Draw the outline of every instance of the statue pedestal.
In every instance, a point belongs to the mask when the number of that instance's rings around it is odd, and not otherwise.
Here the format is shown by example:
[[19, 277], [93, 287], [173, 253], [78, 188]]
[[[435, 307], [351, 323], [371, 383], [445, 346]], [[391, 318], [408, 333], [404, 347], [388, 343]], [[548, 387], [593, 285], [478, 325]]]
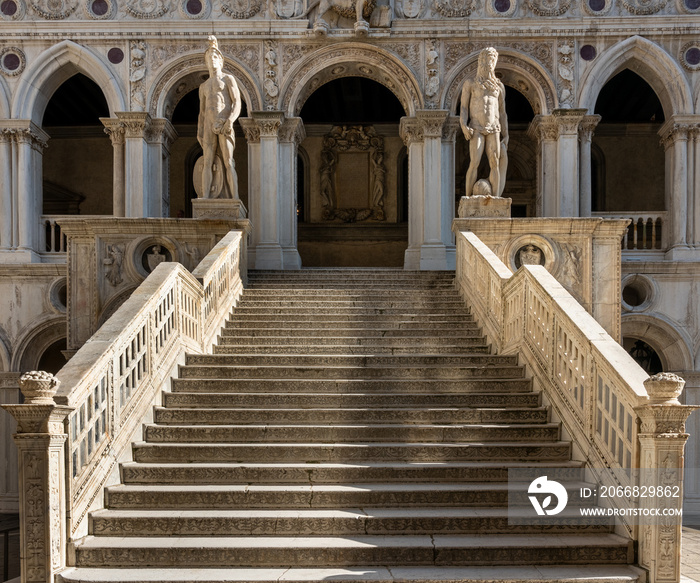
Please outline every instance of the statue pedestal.
[[247, 218], [247, 211], [241, 200], [225, 199], [215, 199], [200, 198], [192, 200], [193, 219], [224, 219], [235, 220]]
[[457, 213], [459, 218], [468, 218], [473, 217], [478, 218], [482, 217], [501, 218], [510, 218], [511, 212], [510, 213], [512, 199], [499, 197], [475, 195], [477, 196], [461, 197]]

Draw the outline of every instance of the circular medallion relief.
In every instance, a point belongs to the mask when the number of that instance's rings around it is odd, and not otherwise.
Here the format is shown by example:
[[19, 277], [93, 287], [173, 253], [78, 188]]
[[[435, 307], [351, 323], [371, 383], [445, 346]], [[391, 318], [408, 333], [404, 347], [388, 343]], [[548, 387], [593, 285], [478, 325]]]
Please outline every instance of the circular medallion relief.
[[22, 73], [26, 64], [24, 53], [19, 48], [13, 47], [8, 47], [0, 52], [0, 71], [6, 75], [11, 76], [16, 76]]
[[124, 52], [119, 48], [115, 47], [110, 49], [107, 54], [109, 61], [113, 64], [117, 64], [121, 63], [124, 59]]
[[583, 60], [590, 61], [594, 60], [597, 56], [597, 52], [594, 46], [590, 45], [583, 45], [580, 50], [580, 55]]
[[680, 52], [679, 59], [682, 65], [687, 69], [694, 71], [700, 69], [700, 43], [691, 42], [683, 46]]
[[179, 9], [180, 14], [185, 18], [198, 20], [209, 16], [211, 12], [211, 4], [209, 0], [180, 0]]
[[612, 7], [612, 0], [581, 0], [584, 11], [588, 14], [592, 16], [600, 16], [605, 15], [609, 13]]
[[693, 14], [700, 13], [700, 0], [678, 0], [677, 5], [678, 3], [679, 12], [684, 13], [689, 13]]
[[84, 6], [84, 10], [89, 18], [95, 20], [105, 20], [113, 17], [116, 9], [114, 0], [87, 0]]
[[486, 7], [488, 12], [491, 16], [504, 17], [512, 16], [514, 14], [517, 7], [517, 0], [487, 0]]
[[0, 0], [0, 20], [19, 20], [25, 15], [25, 3], [21, 0]]

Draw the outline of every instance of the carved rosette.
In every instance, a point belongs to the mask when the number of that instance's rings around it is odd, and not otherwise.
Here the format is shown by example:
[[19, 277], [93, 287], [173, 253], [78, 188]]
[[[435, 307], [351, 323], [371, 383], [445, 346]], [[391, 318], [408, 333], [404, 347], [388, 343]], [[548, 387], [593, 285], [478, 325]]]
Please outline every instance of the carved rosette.
[[161, 17], [170, 10], [170, 0], [131, 0], [127, 2], [126, 11], [135, 18], [144, 19], [153, 19]]
[[637, 15], [648, 15], [657, 13], [665, 7], [668, 1], [669, 0], [621, 0], [624, 7], [631, 13]]
[[571, 0], [527, 0], [527, 5], [537, 16], [559, 16], [565, 14], [571, 6]]
[[450, 18], [464, 18], [470, 15], [474, 10], [476, 6], [475, 0], [434, 0], [434, 10], [443, 17]]
[[67, 18], [76, 10], [78, 3], [71, 0], [31, 0], [30, 5], [33, 11], [44, 19], [51, 20], [61, 20]]

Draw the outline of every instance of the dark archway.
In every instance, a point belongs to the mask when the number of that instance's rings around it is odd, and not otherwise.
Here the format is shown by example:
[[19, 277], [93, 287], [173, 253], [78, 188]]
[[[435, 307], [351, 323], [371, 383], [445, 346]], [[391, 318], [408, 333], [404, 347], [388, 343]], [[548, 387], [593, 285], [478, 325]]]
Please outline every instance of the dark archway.
[[[178, 137], [170, 148], [170, 209], [171, 217], [192, 218], [192, 207], [191, 200], [197, 197], [194, 186], [193, 177], [194, 165], [203, 152], [197, 140], [197, 127], [200, 105], [198, 88], [186, 93], [178, 103], [173, 112], [171, 121], [177, 133]], [[248, 208], [248, 154], [246, 141], [239, 122], [234, 123], [236, 143], [234, 155], [238, 180], [239, 195], [244, 204]], [[248, 117], [247, 104], [243, 100], [240, 117]]]
[[601, 115], [601, 120], [596, 129], [593, 138], [593, 149], [592, 212], [660, 212], [665, 210], [665, 154], [659, 142], [658, 132], [666, 118], [660, 100], [650, 85], [635, 72], [625, 69], [610, 79], [601, 91], [596, 102], [595, 113]]
[[405, 112], [400, 102], [389, 89], [376, 81], [362, 77], [349, 76], [333, 80], [320, 86], [306, 100], [300, 113], [307, 134], [301, 149], [305, 152], [303, 184], [298, 184], [299, 196], [308, 191], [300, 218], [298, 234], [298, 247], [304, 266], [327, 266], [398, 267], [403, 265], [408, 236], [406, 204], [409, 184], [402, 174], [405, 166], [405, 147], [399, 135], [399, 123]]
[[99, 117], [109, 117], [109, 108], [101, 88], [87, 76], [77, 72], [56, 89], [48, 103], [44, 113], [42, 127], [50, 136], [49, 147], [43, 152], [43, 195], [42, 212], [46, 215], [111, 215], [113, 211], [113, 149], [109, 138], [105, 133]]

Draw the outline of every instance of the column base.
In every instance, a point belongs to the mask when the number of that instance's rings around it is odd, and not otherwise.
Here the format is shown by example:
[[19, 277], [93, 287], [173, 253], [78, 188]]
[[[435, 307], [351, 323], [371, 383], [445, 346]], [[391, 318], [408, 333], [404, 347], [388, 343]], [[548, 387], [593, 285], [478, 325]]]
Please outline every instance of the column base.
[[254, 269], [259, 270], [280, 270], [284, 269], [284, 264], [283, 249], [279, 244], [273, 243], [264, 243], [256, 246], [255, 249], [255, 258]]
[[420, 270], [420, 247], [410, 247], [405, 251], [404, 260], [404, 270]]
[[288, 270], [298, 270], [302, 268], [302, 261], [300, 256], [296, 247], [282, 247], [283, 261], [283, 269]]
[[510, 218], [511, 214], [511, 207], [512, 199], [507, 198], [479, 195], [461, 197], [459, 205], [458, 212], [458, 218], [486, 217], [495, 218]]
[[666, 252], [664, 259], [674, 261], [700, 261], [700, 248], [697, 248], [686, 245], [679, 245], [673, 247]]
[[420, 270], [448, 270], [447, 255], [447, 247], [442, 243], [424, 243], [420, 249]]
[[200, 198], [192, 200], [193, 219], [226, 219], [235, 220], [247, 218], [247, 211], [241, 200], [227, 199], [219, 199]]
[[38, 263], [42, 262], [41, 256], [33, 250], [27, 249], [16, 249], [14, 250], [0, 250], [0, 264], [15, 264]]

